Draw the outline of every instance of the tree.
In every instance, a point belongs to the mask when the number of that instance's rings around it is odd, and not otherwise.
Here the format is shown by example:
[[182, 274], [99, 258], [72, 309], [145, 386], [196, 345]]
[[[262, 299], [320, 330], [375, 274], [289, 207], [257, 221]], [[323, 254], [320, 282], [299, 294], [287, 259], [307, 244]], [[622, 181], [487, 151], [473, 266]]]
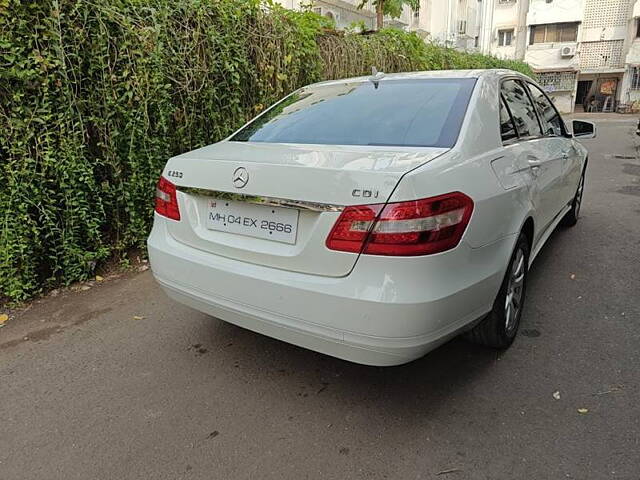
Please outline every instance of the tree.
[[[372, 4], [375, 6], [376, 14], [376, 27], [379, 31], [383, 26], [383, 20], [385, 15], [388, 15], [393, 18], [397, 18], [401, 15], [403, 7], [405, 4], [412, 8], [416, 12], [419, 8], [420, 0], [372, 0]], [[365, 8], [368, 0], [361, 0], [361, 2], [358, 6], [359, 9]]]

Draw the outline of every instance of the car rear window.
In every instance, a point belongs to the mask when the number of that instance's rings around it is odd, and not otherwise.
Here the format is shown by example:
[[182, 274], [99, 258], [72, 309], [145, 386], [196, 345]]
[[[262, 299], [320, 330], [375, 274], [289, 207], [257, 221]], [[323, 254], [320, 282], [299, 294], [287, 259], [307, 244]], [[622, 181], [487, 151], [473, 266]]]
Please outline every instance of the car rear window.
[[338, 83], [302, 88], [284, 99], [236, 133], [230, 140], [257, 142], [313, 144], [387, 146], [450, 147], [455, 144], [475, 82], [473, 78], [455, 79], [437, 78], [439, 79], [383, 80], [378, 82]]

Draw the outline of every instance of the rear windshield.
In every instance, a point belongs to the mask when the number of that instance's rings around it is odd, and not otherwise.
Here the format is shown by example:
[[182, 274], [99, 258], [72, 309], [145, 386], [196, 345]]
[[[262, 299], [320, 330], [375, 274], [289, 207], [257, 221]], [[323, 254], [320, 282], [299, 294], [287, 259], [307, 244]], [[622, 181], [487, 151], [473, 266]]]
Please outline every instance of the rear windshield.
[[387, 146], [450, 147], [455, 145], [475, 80], [471, 78], [459, 79], [439, 79], [383, 80], [376, 85], [372, 82], [330, 84], [303, 88], [290, 95], [234, 135], [231, 141], [282, 143]]

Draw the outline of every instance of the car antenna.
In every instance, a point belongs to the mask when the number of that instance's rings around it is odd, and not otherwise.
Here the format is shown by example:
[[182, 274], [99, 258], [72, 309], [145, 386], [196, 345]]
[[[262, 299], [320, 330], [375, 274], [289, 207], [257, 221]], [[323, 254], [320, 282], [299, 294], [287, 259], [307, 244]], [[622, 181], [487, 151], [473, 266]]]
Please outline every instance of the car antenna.
[[370, 81], [374, 84], [375, 89], [377, 89], [379, 85], [379, 81], [386, 76], [384, 72], [379, 72], [375, 66], [372, 66], [372, 75], [367, 79]]

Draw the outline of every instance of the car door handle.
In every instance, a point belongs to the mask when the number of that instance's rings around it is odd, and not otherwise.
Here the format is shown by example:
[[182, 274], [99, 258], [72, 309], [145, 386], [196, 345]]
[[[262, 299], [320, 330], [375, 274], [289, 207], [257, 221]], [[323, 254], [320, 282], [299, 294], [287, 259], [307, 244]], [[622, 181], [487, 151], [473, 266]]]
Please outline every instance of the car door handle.
[[532, 155], [528, 155], [527, 160], [529, 168], [534, 175], [538, 175], [542, 162], [536, 157]]

